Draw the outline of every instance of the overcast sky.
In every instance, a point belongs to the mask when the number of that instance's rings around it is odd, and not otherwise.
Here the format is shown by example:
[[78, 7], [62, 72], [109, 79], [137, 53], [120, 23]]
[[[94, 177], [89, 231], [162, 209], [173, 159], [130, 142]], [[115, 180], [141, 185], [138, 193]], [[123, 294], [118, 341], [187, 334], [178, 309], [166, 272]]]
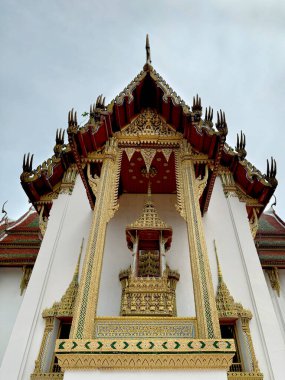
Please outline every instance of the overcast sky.
[[145, 34], [149, 33], [153, 66], [172, 88], [190, 105], [196, 92], [201, 96], [203, 108], [211, 104], [215, 111], [221, 108], [226, 114], [229, 132], [227, 142], [234, 147], [237, 133], [242, 129], [247, 139], [247, 159], [264, 173], [266, 169], [266, 159], [272, 156], [276, 159], [278, 173], [277, 204], [276, 211], [285, 220], [285, 119], [285, 1], [265, 0], [214, 0], [210, 1], [172, 0], [125, 0], [93, 1], [57, 0], [41, 1], [0, 0], [1, 69], [0, 74], [1, 97], [0, 106], [1, 167], [0, 172], [0, 207], [8, 199], [6, 209], [10, 218], [17, 218], [28, 209], [29, 205], [19, 180], [22, 169], [23, 153], [34, 152], [34, 168], [53, 155], [56, 128], [67, 128], [67, 112], [73, 107], [81, 114], [89, 108], [99, 94], [103, 93], [108, 103], [138, 74], [145, 62]]

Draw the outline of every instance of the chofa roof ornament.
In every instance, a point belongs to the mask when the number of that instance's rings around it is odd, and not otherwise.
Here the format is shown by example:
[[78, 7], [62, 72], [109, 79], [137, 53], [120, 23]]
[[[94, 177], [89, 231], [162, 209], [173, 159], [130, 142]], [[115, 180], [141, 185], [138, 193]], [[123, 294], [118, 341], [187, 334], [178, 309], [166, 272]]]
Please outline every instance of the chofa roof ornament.
[[145, 45], [146, 53], [146, 62], [143, 68], [145, 72], [149, 70], [153, 68], [152, 67], [151, 62], [152, 64], [151, 58], [150, 45], [149, 40], [149, 36], [147, 33], [146, 38], [146, 47]]

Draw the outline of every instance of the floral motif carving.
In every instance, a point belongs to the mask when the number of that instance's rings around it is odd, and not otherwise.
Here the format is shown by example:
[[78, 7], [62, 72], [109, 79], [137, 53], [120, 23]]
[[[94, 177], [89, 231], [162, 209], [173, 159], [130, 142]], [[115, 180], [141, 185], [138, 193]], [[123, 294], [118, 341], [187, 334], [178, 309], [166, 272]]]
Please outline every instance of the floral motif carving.
[[151, 164], [156, 154], [156, 150], [154, 149], [141, 149], [141, 154], [144, 160], [146, 167], [147, 172], [148, 174], [151, 166]]
[[196, 332], [196, 318], [180, 318], [161, 316], [163, 317], [153, 317], [149, 316], [137, 317], [139, 316], [131, 317], [123, 316], [125, 317], [97, 317], [95, 323], [95, 337], [98, 338], [173, 338], [195, 338]]
[[177, 132], [169, 126], [158, 114], [155, 110], [148, 108], [138, 115], [136, 119], [135, 119], [126, 127], [121, 132], [122, 136], [136, 136], [140, 135], [155, 136], [173, 136]]

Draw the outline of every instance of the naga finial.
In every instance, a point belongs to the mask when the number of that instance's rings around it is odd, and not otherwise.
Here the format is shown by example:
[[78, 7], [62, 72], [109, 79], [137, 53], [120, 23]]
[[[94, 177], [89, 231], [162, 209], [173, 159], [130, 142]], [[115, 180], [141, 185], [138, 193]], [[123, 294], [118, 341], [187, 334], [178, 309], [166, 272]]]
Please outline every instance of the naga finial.
[[269, 164], [269, 160], [267, 160], [267, 170], [265, 178], [270, 182], [273, 187], [276, 187], [278, 183], [277, 178], [276, 180], [277, 169], [276, 160], [271, 157], [271, 164]]
[[5, 205], [8, 201], [8, 200], [4, 202], [2, 208], [2, 214], [4, 214], [3, 219], [2, 217], [1, 221], [5, 219], [6, 219], [7, 215], [7, 212], [4, 207], [5, 207]]
[[226, 136], [228, 132], [227, 124], [226, 120], [225, 113], [220, 110], [220, 112], [217, 112], [217, 118], [216, 127], [218, 131], [222, 136]]
[[273, 206], [276, 206], [277, 204], [277, 199], [275, 195], [273, 193], [274, 201], [271, 205], [271, 208], [274, 210]]
[[246, 143], [246, 139], [245, 135], [241, 130], [240, 137], [238, 133], [237, 136], [237, 141], [236, 146], [235, 148], [241, 160], [244, 160], [245, 156], [246, 158], [247, 153], [245, 149]]
[[150, 47], [149, 40], [149, 36], [147, 33], [146, 38], [146, 47], [145, 45], [146, 51], [146, 64], [151, 64], [151, 60]]
[[23, 170], [23, 172], [31, 173], [32, 171], [32, 167], [33, 159], [34, 155], [32, 153], [31, 157], [29, 152], [26, 157], [26, 154], [24, 154], [23, 161], [23, 166], [22, 164]]

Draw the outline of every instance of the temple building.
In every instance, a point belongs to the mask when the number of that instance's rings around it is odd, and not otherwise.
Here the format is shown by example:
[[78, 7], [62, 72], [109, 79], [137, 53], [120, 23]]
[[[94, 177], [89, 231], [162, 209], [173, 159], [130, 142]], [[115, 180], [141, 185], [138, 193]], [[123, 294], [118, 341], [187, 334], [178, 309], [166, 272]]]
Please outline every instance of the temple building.
[[214, 110], [209, 106], [203, 109], [200, 97], [195, 95], [191, 108], [176, 94], [152, 66], [147, 36], [146, 59], [143, 69], [109, 105], [100, 94], [81, 123], [73, 108], [68, 115], [67, 138], [65, 143], [65, 131], [57, 130], [53, 156], [33, 169], [33, 155], [24, 155], [21, 184], [32, 205], [31, 209], [17, 221], [11, 222], [5, 214], [0, 223], [0, 290], [1, 308], [0, 379], [124, 380], [133, 378], [135, 372], [136, 379], [164, 379], [227, 380], [278, 380], [283, 378], [285, 351], [285, 224], [276, 214], [273, 207], [265, 211], [277, 186], [275, 159], [270, 158], [264, 175], [246, 159], [246, 141], [243, 132], [238, 133], [236, 147], [230, 147], [226, 141], [228, 130], [225, 113], [219, 109], [214, 123]]

